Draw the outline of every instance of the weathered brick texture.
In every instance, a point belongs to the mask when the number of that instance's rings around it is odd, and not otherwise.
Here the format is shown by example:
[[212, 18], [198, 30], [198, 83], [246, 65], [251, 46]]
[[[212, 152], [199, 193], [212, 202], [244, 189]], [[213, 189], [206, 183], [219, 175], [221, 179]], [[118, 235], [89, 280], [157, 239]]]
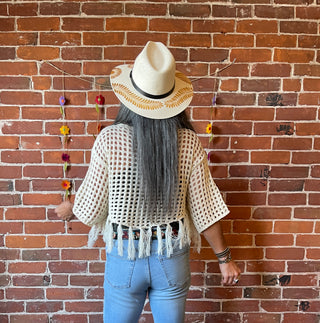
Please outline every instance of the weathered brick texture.
[[[320, 55], [319, 0], [187, 1], [107, 1], [63, 0], [51, 1], [29, 0], [3, 0], [0, 4], [0, 302], [0, 322], [102, 323], [104, 261], [106, 257], [101, 237], [92, 249], [86, 248], [88, 228], [75, 219], [69, 223], [62, 222], [55, 216], [54, 207], [63, 200], [61, 181], [64, 177], [61, 159], [63, 140], [59, 130], [63, 123], [58, 99], [63, 93], [66, 97], [65, 120], [71, 130], [68, 151], [71, 163], [66, 175], [72, 182], [72, 199], [86, 172], [97, 128], [95, 98], [100, 92], [107, 100], [99, 115], [103, 127], [112, 124], [118, 109], [118, 101], [108, 86], [100, 88], [92, 82], [105, 83], [113, 67], [124, 62], [132, 62], [147, 40], [161, 41], [171, 49], [177, 61], [177, 67], [192, 79], [195, 92], [193, 101], [187, 111], [205, 148], [210, 154], [210, 169], [232, 212], [222, 222], [228, 244], [243, 273], [237, 286], [223, 288], [215, 255], [204, 240], [201, 255], [191, 253], [192, 284], [186, 307], [186, 322], [281, 323], [297, 322], [318, 323], [320, 308], [319, 296], [320, 248]], [[205, 129], [212, 116], [214, 139], [210, 144]], [[147, 303], [141, 322], [153, 322]], [[215, 88], [218, 93], [215, 108], [211, 106]], [[218, 69], [224, 69], [218, 76], [211, 75]]]

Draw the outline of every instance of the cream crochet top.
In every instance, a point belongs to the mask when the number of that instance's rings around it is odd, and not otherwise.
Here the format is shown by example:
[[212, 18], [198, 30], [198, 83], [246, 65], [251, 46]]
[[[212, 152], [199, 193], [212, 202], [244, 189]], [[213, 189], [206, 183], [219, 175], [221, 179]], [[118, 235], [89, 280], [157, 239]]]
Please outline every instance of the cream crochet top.
[[[200, 251], [200, 233], [225, 216], [229, 212], [216, 185], [211, 177], [205, 153], [197, 136], [192, 130], [182, 129], [178, 132], [179, 152], [179, 171], [180, 181], [179, 190], [174, 209], [170, 214], [159, 209], [153, 213], [147, 212], [147, 206], [144, 202], [143, 195], [140, 189], [142, 184], [138, 175], [136, 161], [133, 155], [132, 146], [132, 129], [129, 125], [119, 124], [104, 128], [96, 139], [92, 151], [90, 164], [86, 175], [76, 194], [73, 212], [81, 222], [91, 227], [88, 244], [92, 246], [101, 232], [106, 244], [107, 253], [113, 248], [113, 224], [118, 224], [118, 251], [122, 256], [122, 226], [128, 227], [129, 235], [128, 254], [130, 259], [134, 259], [136, 254], [133, 242], [133, 235], [132, 230], [136, 229], [140, 230], [138, 257], [142, 257], [150, 255], [151, 228], [156, 227], [158, 235], [158, 253], [165, 249], [168, 256], [172, 253], [173, 244], [179, 243], [181, 247], [193, 240]], [[179, 232], [177, 237], [172, 236], [172, 228], [168, 223], [179, 221]], [[166, 225], [165, 239], [161, 238], [160, 226]]]

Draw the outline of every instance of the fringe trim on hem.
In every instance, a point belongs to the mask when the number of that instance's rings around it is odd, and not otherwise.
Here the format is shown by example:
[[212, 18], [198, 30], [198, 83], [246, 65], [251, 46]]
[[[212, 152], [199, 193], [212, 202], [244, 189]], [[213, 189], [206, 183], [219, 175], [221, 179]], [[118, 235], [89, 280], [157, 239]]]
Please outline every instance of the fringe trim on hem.
[[[164, 240], [166, 241], [163, 241], [160, 225], [157, 226], [157, 238], [158, 244], [157, 251], [158, 255], [162, 255], [165, 246], [167, 258], [171, 256], [173, 252], [173, 248], [179, 245], [180, 250], [186, 245], [190, 245], [192, 240], [197, 251], [200, 252], [201, 246], [201, 238], [199, 233], [195, 229], [186, 217], [182, 220], [179, 220], [179, 229], [177, 237], [172, 235], [172, 227], [167, 224]], [[96, 241], [101, 232], [103, 235], [103, 239], [106, 244], [106, 252], [110, 253], [114, 245], [113, 240], [113, 224], [108, 221], [107, 222], [94, 225], [89, 232], [88, 242], [88, 246], [92, 247]], [[151, 238], [152, 240], [152, 228], [140, 229], [140, 234], [138, 248], [138, 257], [141, 258], [150, 256]], [[134, 245], [133, 228], [129, 226], [128, 233], [128, 259], [134, 260], [136, 256], [136, 250]], [[123, 233], [123, 229], [121, 225], [118, 225], [117, 231], [118, 241], [118, 252], [119, 256], [123, 256], [123, 241], [122, 237]]]

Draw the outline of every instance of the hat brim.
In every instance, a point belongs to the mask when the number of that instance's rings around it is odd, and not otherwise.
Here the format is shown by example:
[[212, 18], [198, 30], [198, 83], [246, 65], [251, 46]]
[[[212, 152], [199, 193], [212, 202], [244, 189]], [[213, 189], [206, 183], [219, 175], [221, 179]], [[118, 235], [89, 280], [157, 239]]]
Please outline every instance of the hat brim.
[[115, 67], [112, 71], [110, 77], [110, 83], [115, 94], [124, 105], [132, 111], [147, 118], [156, 119], [165, 119], [173, 117], [187, 108], [191, 101], [193, 96], [193, 88], [190, 80], [182, 73], [178, 71], [175, 72], [175, 86], [173, 92], [165, 98], [157, 99], [148, 98], [135, 89], [130, 78], [130, 73], [132, 69], [132, 65], [125, 64]]

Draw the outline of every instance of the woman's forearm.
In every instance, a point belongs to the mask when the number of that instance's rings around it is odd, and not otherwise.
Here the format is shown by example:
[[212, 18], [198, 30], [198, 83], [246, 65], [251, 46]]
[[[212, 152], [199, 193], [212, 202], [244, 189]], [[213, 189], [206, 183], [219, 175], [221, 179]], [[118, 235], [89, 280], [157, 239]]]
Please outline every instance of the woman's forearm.
[[218, 221], [203, 232], [203, 234], [215, 253], [220, 253], [225, 250], [228, 246], [227, 245], [223, 234], [222, 227], [220, 221]]

